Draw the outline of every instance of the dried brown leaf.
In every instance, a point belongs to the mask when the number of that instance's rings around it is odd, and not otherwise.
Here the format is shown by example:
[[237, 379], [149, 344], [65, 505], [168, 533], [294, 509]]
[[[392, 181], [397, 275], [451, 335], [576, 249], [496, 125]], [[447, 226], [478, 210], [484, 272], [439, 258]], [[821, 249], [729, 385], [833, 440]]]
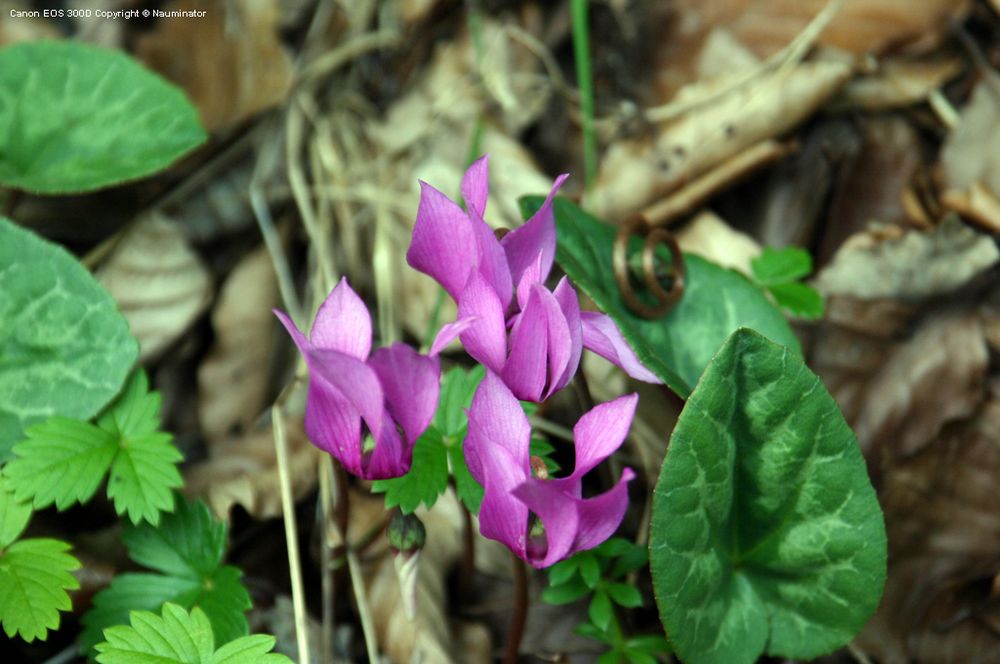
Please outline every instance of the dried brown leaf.
[[856, 234], [846, 241], [829, 265], [821, 271], [815, 282], [816, 287], [825, 295], [843, 295], [863, 299], [895, 298], [910, 301], [951, 293], [997, 263], [1000, 253], [991, 238], [950, 217], [930, 231], [904, 231], [896, 227], [873, 226], [871, 230]]
[[183, 335], [209, 304], [212, 292], [210, 275], [199, 256], [192, 250], [180, 228], [170, 220], [158, 215], [149, 215], [138, 221], [121, 239], [95, 275], [114, 297], [140, 344], [140, 360], [145, 361], [156, 357]]
[[261, 247], [246, 255], [234, 268], [222, 286], [212, 317], [216, 341], [198, 369], [199, 397], [199, 420], [204, 436], [213, 441], [248, 429], [266, 405], [269, 376], [268, 367], [274, 341], [275, 324], [271, 309], [279, 303], [277, 282], [269, 255], [265, 249]]
[[682, 251], [698, 254], [724, 267], [735, 269], [747, 275], [751, 275], [751, 261], [761, 254], [761, 247], [752, 237], [733, 228], [711, 211], [703, 211], [677, 233], [677, 239]]
[[[218, 516], [227, 518], [233, 506], [239, 505], [256, 519], [274, 518], [282, 514], [279, 482], [272, 425], [267, 422], [241, 436], [213, 443], [208, 447], [209, 457], [187, 469], [185, 490], [189, 495], [203, 498]], [[316, 469], [320, 452], [308, 440], [302, 428], [302, 417], [288, 416], [285, 424], [289, 459], [289, 472], [294, 497], [299, 500], [314, 489], [318, 481]]]
[[842, 90], [834, 102], [835, 109], [859, 108], [869, 111], [885, 110], [909, 106], [925, 101], [932, 92], [938, 89], [962, 70], [962, 62], [957, 59], [943, 59], [925, 61], [894, 58], [880, 62], [876, 72], [853, 79]]
[[[183, 88], [198, 108], [204, 125], [211, 131], [230, 128], [261, 111], [282, 103], [291, 86], [293, 73], [291, 58], [278, 39], [279, 8], [276, 0], [247, 0], [239, 2], [227, 2], [214, 7], [204, 16], [195, 20], [161, 19], [154, 31], [139, 38], [135, 54], [154, 69]], [[202, 5], [194, 0], [175, 0], [163, 8], [168, 11], [201, 9]]]
[[764, 140], [782, 135], [797, 125], [843, 85], [851, 74], [851, 67], [843, 62], [817, 61], [803, 63], [789, 70], [779, 68], [765, 73], [746, 84], [734, 87], [712, 103], [689, 112], [665, 127], [652, 141], [632, 139], [616, 142], [609, 147], [603, 160], [597, 184], [586, 205], [598, 215], [611, 220], [621, 219], [660, 196], [673, 190], [741, 151]]
[[986, 72], [983, 79], [978, 83], [969, 101], [961, 111], [959, 123], [949, 135], [942, 148], [940, 157], [946, 183], [949, 188], [962, 190], [982, 181], [995, 195], [1000, 195], [1000, 132], [995, 131], [1000, 121], [1000, 76], [993, 72]]
[[[855, 53], [879, 53], [896, 47], [913, 46], [939, 36], [947, 30], [949, 19], [961, 17], [968, 5], [965, 0], [848, 0], [818, 39], [819, 44], [840, 48]], [[778, 51], [802, 31], [811, 19], [822, 10], [829, 0], [679, 0], [679, 7], [692, 13], [702, 25], [726, 26], [744, 44], [762, 58]]]
[[1000, 198], [990, 189], [980, 182], [976, 182], [968, 188], [963, 190], [949, 189], [942, 193], [941, 202], [946, 208], [954, 211], [992, 233], [1000, 233]]
[[860, 446], [866, 452], [876, 448], [895, 455], [911, 455], [936, 438], [946, 423], [967, 417], [975, 412], [983, 398], [988, 362], [988, 353], [979, 318], [971, 313], [948, 313], [934, 316], [922, 324], [913, 337], [897, 348], [867, 385], [868, 398], [854, 423]]

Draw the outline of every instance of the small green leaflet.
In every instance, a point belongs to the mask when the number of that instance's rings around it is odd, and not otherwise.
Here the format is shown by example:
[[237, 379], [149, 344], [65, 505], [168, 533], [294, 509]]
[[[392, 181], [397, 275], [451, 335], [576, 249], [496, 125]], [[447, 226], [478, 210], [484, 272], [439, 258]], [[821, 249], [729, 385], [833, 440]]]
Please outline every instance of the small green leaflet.
[[[11, 458], [11, 448], [22, 438], [25, 427], [55, 416], [89, 419], [109, 403], [121, 389], [138, 354], [138, 345], [111, 297], [79, 262], [62, 248], [0, 217], [0, 334], [0, 464]], [[9, 73], [0, 65], [0, 78]]]
[[201, 502], [189, 503], [179, 497], [173, 514], [165, 514], [158, 528], [146, 523], [136, 526], [127, 526], [123, 534], [123, 540], [132, 560], [158, 573], [127, 573], [117, 576], [110, 586], [95, 595], [92, 608], [83, 618], [85, 629], [81, 638], [82, 645], [88, 649], [101, 640], [101, 631], [112, 625], [125, 623], [131, 610], [157, 610], [165, 601], [173, 602], [187, 608], [198, 607], [206, 613], [218, 643], [227, 643], [248, 633], [248, 624], [244, 613], [252, 607], [250, 597], [240, 580], [242, 572], [234, 566], [222, 565], [227, 534], [226, 525], [214, 519], [206, 505]]
[[99, 48], [73, 40], [14, 44], [0, 50], [0, 136], [4, 137], [0, 160], [0, 185], [46, 194], [83, 192], [146, 176], [164, 168], [207, 139], [195, 109], [180, 90], [121, 52]]
[[467, 427], [466, 409], [470, 406], [474, 393], [485, 373], [482, 365], [468, 371], [455, 366], [443, 376], [438, 406], [432, 423], [415, 444], [411, 469], [403, 477], [373, 482], [373, 491], [385, 493], [385, 508], [399, 507], [406, 514], [412, 513], [422, 504], [430, 508], [447, 488], [450, 467], [454, 477], [457, 495], [471, 512], [477, 513], [483, 496], [483, 490], [467, 470], [462, 447]]
[[752, 268], [754, 280], [771, 294], [779, 306], [793, 315], [808, 319], [814, 319], [822, 317], [824, 309], [823, 297], [813, 288], [797, 281], [812, 273], [812, 256], [805, 250], [793, 247], [788, 247], [778, 250], [767, 247], [760, 256], [752, 260]]
[[60, 620], [59, 612], [70, 610], [73, 605], [66, 591], [79, 588], [79, 584], [70, 572], [80, 567], [79, 561], [68, 553], [70, 546], [67, 542], [46, 538], [16, 540], [26, 527], [31, 515], [30, 506], [16, 501], [6, 481], [0, 478], [0, 622], [7, 637], [12, 638], [17, 634], [26, 641], [30, 642], [37, 638], [45, 641], [48, 629], [58, 629]]
[[189, 613], [179, 606], [168, 602], [163, 607], [161, 615], [146, 611], [135, 611], [130, 614], [130, 626], [121, 625], [110, 627], [103, 632], [106, 641], [96, 645], [96, 662], [103, 664], [292, 664], [292, 660], [283, 655], [270, 652], [275, 644], [275, 638], [267, 635], [243, 636], [228, 643], [217, 651], [211, 623], [204, 612], [196, 607]]
[[96, 425], [62, 417], [56, 417], [27, 429], [27, 439], [14, 447], [16, 457], [3, 471], [15, 489], [18, 500], [31, 500], [36, 510], [54, 504], [60, 511], [76, 503], [87, 502], [95, 493], [105, 475], [109, 473], [107, 492], [119, 515], [126, 513], [134, 524], [146, 520], [154, 524], [159, 522], [161, 512], [173, 508], [172, 490], [184, 484], [177, 467], [183, 456], [172, 444], [170, 435], [159, 430], [160, 394], [149, 390], [146, 374], [140, 370], [134, 374], [120, 397], [98, 419]]
[[685, 406], [675, 428], [654, 493], [650, 540], [650, 565], [660, 616], [678, 656], [688, 664], [751, 664], [763, 653], [779, 658], [810, 659], [826, 654], [850, 641], [877, 608], [886, 576], [886, 537], [882, 515], [855, 438], [829, 393], [796, 353], [771, 342], [752, 330], [736, 330], [714, 357]]
[[[773, 340], [799, 352], [798, 342], [783, 315], [752, 282], [736, 272], [722, 268], [695, 255], [685, 255], [686, 274], [684, 294], [677, 306], [661, 319], [647, 320], [634, 315], [625, 305], [614, 279], [612, 252], [616, 229], [591, 215], [564, 198], [555, 198], [554, 211], [558, 237], [556, 260], [578, 287], [612, 318], [640, 360], [679, 396], [686, 398], [715, 352], [730, 334], [739, 327], [751, 327]], [[521, 211], [526, 216], [539, 208], [544, 198], [532, 196], [520, 199]], [[639, 238], [633, 238], [632, 245], [641, 245]]]

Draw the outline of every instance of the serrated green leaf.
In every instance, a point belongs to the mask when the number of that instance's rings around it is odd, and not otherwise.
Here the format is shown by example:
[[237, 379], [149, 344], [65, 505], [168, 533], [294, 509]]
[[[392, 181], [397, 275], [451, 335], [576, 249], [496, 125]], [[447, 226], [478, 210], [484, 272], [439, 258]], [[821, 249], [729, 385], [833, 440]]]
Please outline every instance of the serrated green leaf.
[[886, 574], [886, 539], [882, 516], [855, 438], [828, 392], [796, 354], [747, 329], [735, 332], [712, 361], [678, 419], [654, 494], [650, 546], [651, 569], [661, 618], [679, 656], [689, 664], [735, 664], [754, 662], [762, 652], [778, 657], [809, 659], [825, 654], [850, 641], [876, 609]]
[[631, 549], [620, 556], [613, 563], [609, 576], [611, 578], [619, 578], [646, 565], [648, 558], [646, 549], [634, 545]]
[[545, 603], [558, 605], [570, 603], [578, 600], [590, 593], [590, 589], [586, 585], [579, 577], [574, 577], [570, 580], [562, 584], [546, 588], [541, 594], [541, 598]]
[[5, 467], [4, 472], [16, 490], [19, 499], [31, 501], [36, 510], [54, 504], [61, 511], [75, 504], [88, 502], [102, 482], [118, 451], [118, 442], [112, 435], [87, 422], [55, 416], [46, 422], [29, 427], [24, 441], [13, 447], [17, 458]]
[[30, 500], [39, 509], [54, 503], [61, 510], [91, 498], [110, 468], [107, 493], [119, 514], [127, 513], [134, 524], [144, 519], [154, 524], [158, 523], [160, 512], [171, 509], [173, 504], [172, 490], [184, 484], [176, 465], [183, 459], [180, 453], [171, 443], [171, 435], [158, 431], [160, 400], [159, 393], [148, 391], [148, 382], [143, 371], [135, 373], [120, 397], [98, 420], [97, 426], [85, 422], [59, 417], [29, 428], [26, 440], [15, 446], [16, 459], [7, 465], [3, 472], [14, 486], [18, 500]]
[[622, 653], [624, 656], [625, 661], [629, 662], [629, 664], [656, 664], [656, 658], [649, 654], [642, 651], [625, 649]]
[[87, 191], [142, 177], [161, 170], [204, 141], [206, 137], [193, 106], [178, 89], [121, 52], [99, 48], [72, 40], [15, 44], [0, 50], [0, 136], [5, 137], [0, 157], [0, 184], [39, 193], [63, 193]]
[[[599, 220], [564, 198], [558, 198], [553, 202], [558, 235], [557, 260], [576, 285], [613, 319], [639, 359], [680, 397], [687, 397], [715, 352], [732, 332], [740, 327], [749, 327], [800, 354], [798, 342], [784, 317], [757, 286], [738, 273], [720, 267], [695, 255], [685, 255], [686, 275], [683, 297], [667, 315], [657, 320], [647, 320], [630, 313], [620, 294], [614, 278], [612, 249], [617, 229]], [[531, 213], [539, 207], [544, 199], [533, 196], [521, 198], [522, 213]], [[634, 237], [631, 245], [641, 249], [641, 241]]]
[[598, 590], [594, 595], [588, 607], [588, 617], [592, 623], [601, 629], [607, 631], [613, 618], [614, 609], [610, 598], [608, 594], [602, 590]]
[[26, 527], [32, 515], [32, 509], [30, 503], [16, 500], [13, 488], [5, 477], [0, 476], [0, 549], [2, 549], [19, 537]]
[[791, 314], [806, 319], [817, 319], [822, 317], [824, 312], [824, 301], [820, 293], [807, 284], [798, 283], [775, 284], [767, 288], [779, 305]]
[[[12, 446], [21, 439], [25, 428], [54, 416], [62, 416], [84, 420], [92, 417], [119, 392], [138, 353], [138, 345], [111, 297], [76, 259], [62, 248], [0, 217], [0, 346], [0, 463], [10, 459]], [[10, 74], [4, 67], [0, 67], [0, 78]]]
[[613, 601], [620, 606], [627, 608], [635, 608], [643, 605], [643, 600], [642, 595], [636, 587], [622, 583], [607, 583], [603, 587]]
[[765, 247], [760, 256], [751, 260], [751, 267], [754, 278], [757, 282], [765, 286], [794, 282], [809, 275], [812, 270], [812, 257], [807, 251], [796, 247], [787, 247], [780, 249]]
[[166, 601], [189, 609], [195, 607], [202, 609], [210, 620], [217, 642], [225, 643], [248, 633], [248, 624], [244, 613], [251, 607], [250, 597], [240, 580], [241, 572], [237, 568], [222, 564], [227, 534], [225, 524], [214, 519], [206, 505], [200, 502], [190, 503], [178, 498], [174, 513], [165, 514], [158, 528], [146, 523], [136, 526], [127, 526], [123, 534], [123, 541], [132, 559], [145, 566], [155, 570], [160, 574], [132, 573], [121, 575], [95, 596], [92, 609], [82, 618], [86, 628], [81, 640], [85, 650], [100, 641], [102, 631], [111, 625], [123, 623], [132, 609], [156, 610]]
[[385, 493], [385, 505], [387, 509], [398, 506], [403, 513], [412, 514], [422, 503], [430, 508], [447, 488], [448, 482], [448, 466], [447, 451], [440, 432], [432, 425], [418, 439], [414, 445], [412, 463], [409, 472], [401, 477], [373, 482], [372, 491], [378, 493]]
[[637, 548], [641, 550], [641, 547], [626, 539], [619, 537], [612, 537], [593, 549], [594, 554], [604, 557], [616, 557], [621, 556]]
[[597, 664], [618, 664], [623, 661], [626, 661], [623, 654], [616, 650], [612, 649], [603, 653], [598, 657]]
[[96, 659], [99, 664], [291, 664], [291, 660], [284, 656], [270, 652], [275, 642], [274, 637], [263, 635], [244, 636], [216, 650], [211, 623], [203, 611], [196, 607], [189, 613], [180, 606], [167, 602], [159, 615], [146, 611], [134, 611], [130, 617], [130, 626], [114, 626], [105, 630], [106, 641], [96, 646], [97, 654]]
[[48, 629], [59, 629], [59, 612], [71, 610], [72, 603], [66, 591], [79, 588], [79, 584], [70, 572], [80, 567], [79, 561], [68, 553], [71, 547], [68, 543], [57, 540], [40, 538], [16, 541], [0, 551], [0, 621], [7, 636], [12, 638], [16, 633], [27, 642], [37, 639], [46, 640]]
[[484, 488], [477, 482], [468, 469], [465, 459], [463, 446], [459, 443], [448, 447], [448, 455], [451, 472], [455, 482], [456, 494], [471, 514], [478, 514], [484, 495]]

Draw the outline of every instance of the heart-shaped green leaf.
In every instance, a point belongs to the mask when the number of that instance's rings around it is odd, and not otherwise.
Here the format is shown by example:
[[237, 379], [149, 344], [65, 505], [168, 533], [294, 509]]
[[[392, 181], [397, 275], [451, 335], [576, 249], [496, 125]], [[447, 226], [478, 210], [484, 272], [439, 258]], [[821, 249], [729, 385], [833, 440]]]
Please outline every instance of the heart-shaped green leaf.
[[72, 41], [20, 43], [0, 50], [0, 174], [0, 184], [46, 194], [87, 191], [148, 175], [164, 168], [207, 138], [195, 110], [181, 91], [124, 54]]
[[[557, 260], [576, 285], [613, 319], [639, 359], [681, 397], [687, 397], [714, 353], [732, 332], [740, 327], [753, 328], [773, 340], [799, 352], [798, 342], [782, 314], [753, 283], [738, 273], [725, 269], [697, 256], [685, 254], [686, 274], [684, 294], [677, 306], [661, 319], [649, 320], [636, 316], [626, 306], [615, 283], [612, 254], [616, 229], [587, 213], [566, 199], [556, 198], [554, 207], [558, 241]], [[542, 197], [526, 197], [521, 200], [522, 213], [529, 214], [541, 206]]]
[[650, 544], [651, 569], [660, 616], [678, 655], [689, 664], [751, 664], [763, 652], [779, 657], [811, 659], [844, 645], [858, 632], [877, 607], [886, 575], [886, 538], [882, 515], [854, 436], [827, 390], [796, 354], [744, 328], [734, 333], [713, 359], [686, 404], [673, 433], [654, 494]]
[[111, 297], [79, 262], [63, 249], [0, 217], [0, 391], [0, 462], [8, 460], [12, 446], [20, 440], [26, 426], [55, 415], [83, 419], [90, 419], [117, 394], [138, 354], [138, 346]]

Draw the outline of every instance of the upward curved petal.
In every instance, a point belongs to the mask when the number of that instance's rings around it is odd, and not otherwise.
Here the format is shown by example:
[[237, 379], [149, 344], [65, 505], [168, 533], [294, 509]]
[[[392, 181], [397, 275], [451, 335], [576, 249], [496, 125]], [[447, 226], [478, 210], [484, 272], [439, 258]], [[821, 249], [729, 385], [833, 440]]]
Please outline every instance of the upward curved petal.
[[318, 376], [310, 376], [304, 419], [305, 432], [309, 440], [317, 447], [329, 453], [343, 465], [346, 471], [356, 476], [361, 476], [362, 470], [361, 417], [358, 411], [341, 392]]
[[459, 335], [465, 348], [469, 355], [494, 371], [500, 371], [504, 365], [506, 354], [506, 329], [503, 305], [495, 291], [479, 273], [473, 271], [458, 301], [458, 311], [459, 319], [475, 319]]
[[488, 194], [488, 154], [485, 154], [471, 164], [464, 174], [461, 185], [462, 194], [468, 211], [480, 218], [485, 216]]
[[493, 231], [480, 216], [470, 213], [473, 228], [477, 243], [478, 252], [477, 256], [478, 264], [478, 271], [498, 295], [504, 310], [506, 310], [513, 296], [513, 284], [504, 250]]
[[407, 441], [412, 443], [421, 435], [430, 423], [437, 407], [440, 388], [440, 369], [437, 359], [422, 355], [407, 345], [397, 342], [391, 346], [377, 349], [367, 363], [377, 375], [386, 399], [386, 408], [394, 421], [402, 427]]
[[582, 333], [581, 314], [578, 295], [567, 277], [563, 277], [553, 292], [554, 297], [559, 306], [566, 321], [570, 337], [569, 357], [562, 375], [557, 378], [553, 391], [557, 391], [569, 383], [578, 369], [582, 352]]
[[638, 399], [636, 393], [619, 397], [612, 401], [599, 404], [583, 415], [573, 428], [575, 447], [575, 469], [571, 476], [579, 480], [589, 471], [619, 448], [627, 435], [633, 419]]
[[[339, 352], [313, 348], [306, 355], [306, 361], [310, 371], [310, 384], [314, 380], [319, 379], [336, 390], [360, 415], [368, 427], [375, 441], [379, 439], [384, 420], [385, 406], [384, 394], [379, 380], [374, 370], [365, 363], [356, 358]], [[322, 410], [325, 406], [324, 402], [317, 402], [316, 409]], [[357, 443], [360, 449], [360, 436]]]
[[477, 240], [470, 219], [460, 207], [435, 188], [421, 181], [421, 197], [411, 243], [407, 253], [407, 262], [415, 269], [429, 275], [440, 283], [456, 302], [469, 276], [478, 263]]
[[491, 468], [481, 461], [481, 457], [490, 449], [494, 447], [506, 449], [522, 482], [530, 475], [530, 425], [520, 404], [510, 390], [494, 372], [488, 369], [475, 394], [468, 413], [468, 430], [464, 447], [470, 472], [482, 484]]
[[523, 225], [515, 229], [505, 236], [501, 242], [506, 253], [513, 283], [519, 283], [524, 270], [540, 255], [542, 259], [541, 281], [546, 280], [553, 264], [556, 247], [556, 230], [552, 206], [554, 196], [563, 183], [568, 177], [568, 173], [557, 177], [550, 192], [539, 210]]
[[474, 323], [479, 319], [475, 316], [472, 316], [464, 318], [460, 318], [450, 323], [443, 325], [436, 335], [432, 343], [429, 353], [430, 357], [436, 357], [455, 339], [459, 337], [461, 333], [468, 329]]
[[371, 319], [367, 308], [362, 300], [350, 286], [346, 278], [341, 278], [340, 282], [330, 293], [318, 309], [310, 333], [310, 340], [315, 348], [337, 351], [364, 361], [370, 353], [372, 337]]
[[532, 478], [514, 489], [514, 496], [542, 521], [545, 533], [545, 546], [539, 547], [532, 542], [527, 547], [527, 561], [533, 566], [540, 569], [547, 567], [569, 556], [573, 548], [579, 527], [578, 500], [560, 491], [558, 486], [549, 481]]
[[502, 372], [503, 380], [517, 398], [537, 402], [543, 400], [548, 378], [548, 327], [544, 287], [534, 286], [524, 309], [517, 318], [510, 333], [510, 353]]
[[580, 314], [583, 334], [583, 346], [603, 357], [622, 369], [631, 377], [644, 382], [656, 384], [661, 384], [662, 380], [643, 365], [623, 337], [613, 320], [605, 314], [595, 312], [585, 311]]
[[358, 476], [363, 479], [373, 480], [399, 477], [407, 473], [411, 466], [412, 459], [413, 441], [404, 440], [399, 434], [386, 412], [383, 422], [380, 435], [377, 439], [374, 450], [362, 459], [362, 469]]
[[620, 525], [628, 506], [628, 483], [635, 478], [635, 473], [629, 468], [625, 468], [619, 481], [613, 488], [602, 494], [588, 499], [583, 499], [578, 502], [578, 530], [571, 554], [596, 547], [611, 537]]
[[512, 491], [530, 476], [529, 446], [530, 442], [530, 426], [517, 399], [493, 372], [488, 371], [477, 390], [468, 413], [469, 420], [468, 431], [464, 444], [466, 460], [473, 477], [484, 487], [484, 496], [479, 515], [480, 529], [484, 536], [501, 541], [524, 559], [525, 554], [528, 513], [527, 507], [513, 495]]

